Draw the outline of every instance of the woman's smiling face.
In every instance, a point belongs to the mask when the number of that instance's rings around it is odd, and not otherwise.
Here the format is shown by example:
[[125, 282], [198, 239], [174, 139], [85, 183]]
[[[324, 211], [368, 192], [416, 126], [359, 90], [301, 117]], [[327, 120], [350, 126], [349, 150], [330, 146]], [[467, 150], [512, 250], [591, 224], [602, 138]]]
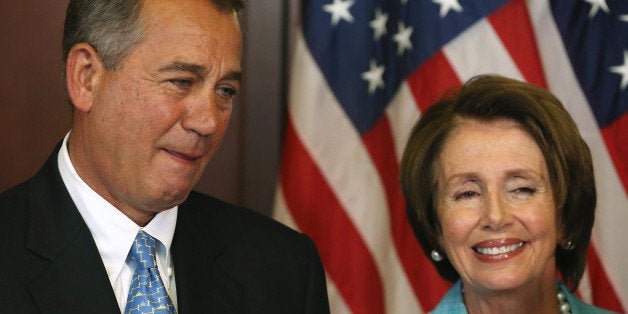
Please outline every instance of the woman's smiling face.
[[462, 278], [466, 293], [485, 293], [515, 289], [531, 284], [535, 287], [539, 282], [554, 281], [556, 276], [555, 249], [559, 239], [557, 213], [545, 160], [537, 144], [516, 122], [509, 120], [486, 122], [468, 119], [462, 121], [447, 138], [439, 155], [436, 173], [438, 187], [436, 203], [438, 219], [442, 228], [440, 243], [451, 263]]

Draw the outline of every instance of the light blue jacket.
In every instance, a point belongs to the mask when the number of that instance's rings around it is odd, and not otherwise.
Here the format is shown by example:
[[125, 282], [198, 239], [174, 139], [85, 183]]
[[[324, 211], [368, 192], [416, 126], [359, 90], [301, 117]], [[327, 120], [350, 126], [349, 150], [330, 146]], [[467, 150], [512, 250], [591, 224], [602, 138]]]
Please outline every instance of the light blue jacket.
[[[463, 299], [462, 286], [461, 280], [458, 280], [454, 285], [441, 300], [435, 309], [430, 314], [466, 314], [468, 313]], [[607, 314], [614, 313], [588, 304], [580, 300], [579, 298], [572, 294], [562, 282], [558, 282], [559, 287], [566, 295], [572, 314]]]

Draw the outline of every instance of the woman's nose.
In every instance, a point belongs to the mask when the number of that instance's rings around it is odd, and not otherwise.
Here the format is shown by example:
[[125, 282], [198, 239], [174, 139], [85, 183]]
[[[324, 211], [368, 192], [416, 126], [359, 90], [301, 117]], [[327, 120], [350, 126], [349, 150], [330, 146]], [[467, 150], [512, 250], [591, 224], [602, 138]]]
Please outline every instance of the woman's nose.
[[483, 216], [482, 219], [482, 229], [489, 231], [498, 231], [503, 229], [512, 223], [512, 216], [508, 210], [509, 206], [499, 195], [489, 195], [489, 201], [485, 203]]

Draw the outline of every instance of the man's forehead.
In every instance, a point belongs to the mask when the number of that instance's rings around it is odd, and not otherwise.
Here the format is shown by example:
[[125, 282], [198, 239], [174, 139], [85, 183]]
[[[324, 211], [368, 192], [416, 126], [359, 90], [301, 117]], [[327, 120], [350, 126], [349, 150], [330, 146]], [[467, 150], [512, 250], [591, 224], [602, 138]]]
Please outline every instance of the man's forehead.
[[161, 13], [165, 16], [191, 15], [197, 13], [211, 12], [212, 14], [232, 17], [234, 21], [238, 21], [238, 16], [237, 12], [220, 7], [215, 4], [214, 1], [208, 0], [143, 0], [141, 6], [140, 14], [149, 15], [152, 13]]
[[151, 0], [144, 2], [140, 13], [144, 31], [144, 36], [164, 36], [169, 32], [173, 32], [178, 29], [184, 34], [193, 34], [203, 37], [218, 37], [223, 38], [237, 35], [241, 41], [241, 29], [239, 20], [237, 14], [233, 11], [218, 9], [210, 0]]

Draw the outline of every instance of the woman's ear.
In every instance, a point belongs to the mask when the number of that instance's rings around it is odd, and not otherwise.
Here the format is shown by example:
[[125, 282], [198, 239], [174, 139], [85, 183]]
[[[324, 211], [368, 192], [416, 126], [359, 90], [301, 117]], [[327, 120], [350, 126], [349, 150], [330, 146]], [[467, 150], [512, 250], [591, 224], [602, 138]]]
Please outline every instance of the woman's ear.
[[84, 112], [90, 112], [95, 95], [97, 91], [99, 83], [105, 69], [98, 54], [91, 45], [84, 43], [79, 43], [71, 48], [68, 54], [66, 62], [66, 81], [67, 91], [71, 101], [76, 110]]

